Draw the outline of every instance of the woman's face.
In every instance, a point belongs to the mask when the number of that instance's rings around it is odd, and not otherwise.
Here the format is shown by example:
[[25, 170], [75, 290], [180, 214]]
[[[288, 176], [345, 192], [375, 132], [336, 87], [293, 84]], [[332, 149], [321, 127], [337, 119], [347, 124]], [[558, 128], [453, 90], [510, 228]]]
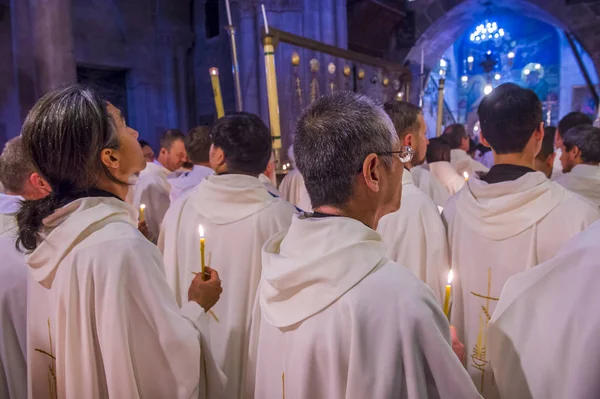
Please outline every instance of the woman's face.
[[116, 152], [119, 156], [118, 168], [113, 172], [118, 179], [123, 181], [127, 181], [131, 175], [139, 172], [146, 167], [146, 163], [142, 149], [138, 142], [138, 132], [127, 126], [123, 117], [120, 111], [110, 103], [107, 103], [107, 109], [114, 121], [117, 131], [120, 147]]

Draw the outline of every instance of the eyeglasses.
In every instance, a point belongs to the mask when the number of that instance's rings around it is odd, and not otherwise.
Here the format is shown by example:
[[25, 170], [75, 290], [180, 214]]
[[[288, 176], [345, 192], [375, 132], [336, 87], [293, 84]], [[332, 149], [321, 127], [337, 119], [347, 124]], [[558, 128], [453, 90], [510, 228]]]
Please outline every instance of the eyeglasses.
[[414, 150], [409, 146], [404, 146], [401, 150], [388, 152], [378, 153], [376, 154], [381, 156], [388, 155], [398, 154], [401, 162], [406, 163], [410, 162], [413, 158], [414, 154]]
[[[380, 153], [376, 153], [376, 155], [381, 156], [391, 155], [398, 154], [398, 158], [402, 163], [406, 163], [410, 162], [413, 158], [414, 154], [414, 150], [409, 146], [404, 146], [401, 150], [397, 151], [384, 152]], [[363, 168], [362, 164], [357, 173], [362, 173]]]

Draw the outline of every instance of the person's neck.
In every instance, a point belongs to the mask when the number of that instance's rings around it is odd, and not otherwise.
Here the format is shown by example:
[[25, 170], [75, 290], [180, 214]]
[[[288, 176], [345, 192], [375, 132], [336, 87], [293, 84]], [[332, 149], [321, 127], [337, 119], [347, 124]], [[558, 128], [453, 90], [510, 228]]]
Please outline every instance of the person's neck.
[[164, 168], [169, 169], [164, 165], [166, 165], [165, 160], [160, 157], [156, 158], [154, 162], [157, 163]]
[[375, 215], [373, 212], [357, 210], [350, 208], [344, 208], [344, 209], [329, 205], [323, 205], [325, 206], [318, 207], [313, 210], [316, 212], [328, 215], [341, 216], [350, 218], [359, 221], [372, 229], [375, 229]]
[[256, 174], [245, 172], [235, 170], [231, 170], [225, 169], [226, 170], [221, 170], [214, 172], [218, 175], [240, 175], [249, 176], [257, 178], [261, 174]]
[[117, 196], [122, 200], [125, 201], [130, 186], [128, 185], [119, 184], [110, 180], [106, 179], [101, 179], [98, 183], [96, 188], [113, 194]]
[[535, 169], [535, 157], [528, 154], [522, 153], [500, 154], [494, 153], [494, 165], [505, 164], [520, 166], [526, 167], [531, 169]]

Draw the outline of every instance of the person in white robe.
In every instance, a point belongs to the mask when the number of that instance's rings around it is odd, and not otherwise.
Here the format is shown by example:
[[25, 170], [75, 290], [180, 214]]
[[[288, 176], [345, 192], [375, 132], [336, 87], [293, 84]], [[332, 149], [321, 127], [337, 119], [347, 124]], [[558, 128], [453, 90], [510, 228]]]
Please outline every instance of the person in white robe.
[[170, 202], [174, 202], [178, 197], [195, 187], [209, 176], [214, 174], [214, 170], [210, 167], [209, 154], [211, 143], [209, 126], [199, 126], [190, 130], [184, 140], [185, 147], [187, 156], [193, 164], [193, 169], [184, 173], [177, 178], [167, 180], [171, 186], [170, 195]]
[[383, 217], [378, 224], [377, 231], [381, 236], [386, 246], [389, 259], [406, 267], [430, 287], [441, 304], [444, 299], [444, 290], [449, 270], [449, 262], [447, 241], [444, 227], [437, 207], [433, 201], [414, 184], [412, 172], [425, 158], [428, 141], [426, 136], [427, 126], [423, 116], [421, 108], [410, 103], [393, 101], [385, 104], [384, 109], [392, 121], [402, 146], [410, 147], [414, 153], [411, 160], [407, 160], [404, 164], [406, 169], [402, 176], [402, 185], [401, 206], [399, 210]]
[[464, 125], [460, 124], [452, 124], [445, 128], [442, 137], [451, 145], [451, 163], [461, 177], [466, 171], [470, 177], [477, 173], [485, 173], [489, 171], [489, 169], [479, 162], [473, 159], [467, 152], [469, 150], [470, 142]]
[[137, 140], [142, 148], [144, 158], [147, 163], [151, 163], [155, 161], [155, 154], [151, 146], [147, 141], [143, 140], [139, 139], [141, 140]]
[[544, 127], [544, 136], [541, 147], [540, 151], [536, 157], [534, 161], [534, 169], [545, 174], [549, 180], [551, 179], [553, 174], [553, 167], [556, 155], [554, 147], [554, 142], [555, 138], [556, 128], [551, 126]]
[[[293, 169], [289, 169], [286, 175], [281, 182], [278, 190], [282, 193], [282, 197], [287, 201], [303, 210], [308, 210], [300, 206], [302, 192], [306, 190], [303, 178], [296, 166], [293, 150], [293, 145], [289, 147], [287, 152], [289, 161]], [[303, 204], [306, 208], [307, 203], [307, 199], [303, 198]]]
[[563, 167], [563, 174], [555, 181], [567, 189], [580, 195], [600, 207], [600, 129], [592, 126], [581, 125], [571, 129], [566, 134], [563, 139], [561, 160]]
[[169, 184], [168, 177], [171, 172], [178, 170], [181, 166], [186, 155], [184, 143], [184, 134], [176, 130], [168, 130], [161, 136], [161, 148], [157, 159], [153, 162], [146, 164], [146, 168], [140, 172], [138, 180], [134, 188], [134, 196], [133, 201], [135, 209], [139, 209], [141, 204], [145, 204], [145, 217], [149, 232], [154, 242], [158, 237], [162, 220], [170, 204], [170, 197], [171, 185]]
[[600, 391], [600, 381], [597, 374], [597, 368], [600, 361], [597, 333], [600, 329], [597, 306], [600, 299], [597, 284], [600, 278], [600, 222], [595, 222], [585, 231], [575, 237], [552, 259], [526, 272], [515, 275], [507, 281], [488, 328], [490, 359], [498, 389], [502, 398], [527, 399], [537, 398], [558, 399], [568, 398], [579, 399], [597, 398]]
[[[136, 132], [126, 126], [120, 112], [91, 89], [77, 85], [71, 85], [48, 93], [38, 101], [29, 114], [22, 127], [23, 147], [29, 155], [36, 169], [52, 188], [52, 193], [43, 199], [21, 203], [19, 211], [17, 244], [27, 255], [30, 275], [36, 287], [28, 292], [28, 370], [29, 398], [165, 398], [218, 397], [222, 392], [224, 377], [215, 364], [200, 330], [203, 317], [219, 298], [221, 287], [217, 273], [213, 269], [207, 282], [199, 275], [191, 284], [188, 294], [189, 301], [179, 310], [165, 280], [160, 251], [136, 229], [137, 211], [124, 201], [127, 191], [127, 178], [145, 165]], [[81, 149], [80, 157], [73, 157], [63, 145], [66, 141]], [[51, 151], [46, 148], [64, 148], [64, 153]]]
[[452, 196], [462, 189], [468, 177], [468, 172], [462, 172], [465, 174], [460, 176], [450, 162], [450, 145], [442, 138], [433, 138], [430, 141], [427, 151], [427, 165], [432, 175], [438, 179], [445, 188], [449, 196]]
[[431, 173], [427, 164], [422, 164], [411, 169], [411, 174], [415, 185], [431, 198], [437, 206], [442, 207], [449, 198], [450, 196], [449, 192], [443, 185], [440, 180]]
[[459, 339], [465, 344], [467, 355], [467, 369], [484, 398], [499, 398], [489, 361], [488, 346], [489, 340], [485, 331], [504, 285], [509, 277], [534, 267], [553, 257], [566, 242], [600, 218], [600, 209], [548, 179], [544, 174], [533, 169], [534, 159], [540, 149], [544, 135], [541, 103], [533, 91], [511, 84], [503, 84], [483, 99], [478, 110], [481, 126], [482, 141], [493, 149], [496, 163], [481, 180], [475, 177], [469, 179], [466, 187], [448, 201], [442, 215], [446, 222], [452, 269], [454, 273], [451, 324], [456, 327]]
[[575, 111], [568, 114], [561, 119], [558, 124], [555, 135], [555, 148], [556, 156], [554, 160], [553, 175], [553, 180], [557, 179], [563, 175], [563, 168], [561, 160], [562, 156], [563, 139], [567, 132], [573, 128], [579, 126], [592, 126], [593, 124], [592, 120], [586, 115], [579, 111]]
[[260, 181], [264, 185], [268, 192], [273, 195], [281, 198], [282, 194], [277, 188], [277, 180], [275, 158], [273, 152], [267, 166], [263, 173], [261, 173], [258, 177]]
[[210, 159], [216, 175], [210, 176], [188, 195], [177, 200], [167, 212], [159, 241], [159, 245], [164, 255], [166, 277], [178, 303], [185, 304], [187, 289], [194, 276], [201, 268], [199, 226], [203, 227], [206, 243], [206, 260], [210, 266], [218, 269], [223, 279], [224, 293], [219, 302], [213, 309], [213, 314], [203, 321], [207, 331], [207, 342], [219, 366], [228, 377], [225, 398], [238, 398], [242, 396], [244, 379], [248, 357], [249, 329], [256, 293], [262, 270], [261, 261], [261, 248], [271, 236], [289, 227], [295, 208], [283, 199], [272, 196], [257, 177], [265, 169], [272, 153], [271, 137], [268, 128], [256, 115], [239, 113], [220, 118], [213, 127], [211, 133], [213, 142]]
[[427, 397], [480, 398], [451, 346], [448, 322], [430, 289], [406, 268], [388, 259], [381, 237], [375, 230], [381, 216], [399, 209], [402, 174], [409, 151], [401, 146], [392, 123], [383, 110], [367, 97], [350, 92], [339, 91], [310, 104], [298, 121], [294, 142], [297, 164], [305, 179], [315, 212], [296, 215], [289, 229], [271, 238], [263, 247], [263, 271], [252, 328], [251, 364], [246, 397], [265, 398], [391, 398], [398, 397], [414, 399]]
[[7, 143], [0, 157], [0, 181], [6, 189], [6, 194], [0, 194], [0, 251], [2, 258], [0, 265], [0, 398], [27, 398], [26, 329], [28, 272], [23, 253], [17, 251], [15, 244], [17, 236], [16, 214], [20, 201], [40, 199], [49, 194], [49, 187], [34, 169], [33, 165], [27, 161], [21, 143], [21, 137], [17, 136]]

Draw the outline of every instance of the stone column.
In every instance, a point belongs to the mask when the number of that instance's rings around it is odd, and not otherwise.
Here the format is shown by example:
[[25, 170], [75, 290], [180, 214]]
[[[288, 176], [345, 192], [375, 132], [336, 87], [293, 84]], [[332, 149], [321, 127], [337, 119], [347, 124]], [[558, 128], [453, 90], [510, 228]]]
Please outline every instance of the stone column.
[[33, 46], [34, 50], [35, 66], [37, 77], [37, 95], [41, 96], [48, 91], [67, 84], [76, 82], [76, 67], [73, 50], [73, 41], [71, 15], [71, 0], [29, 0]]

